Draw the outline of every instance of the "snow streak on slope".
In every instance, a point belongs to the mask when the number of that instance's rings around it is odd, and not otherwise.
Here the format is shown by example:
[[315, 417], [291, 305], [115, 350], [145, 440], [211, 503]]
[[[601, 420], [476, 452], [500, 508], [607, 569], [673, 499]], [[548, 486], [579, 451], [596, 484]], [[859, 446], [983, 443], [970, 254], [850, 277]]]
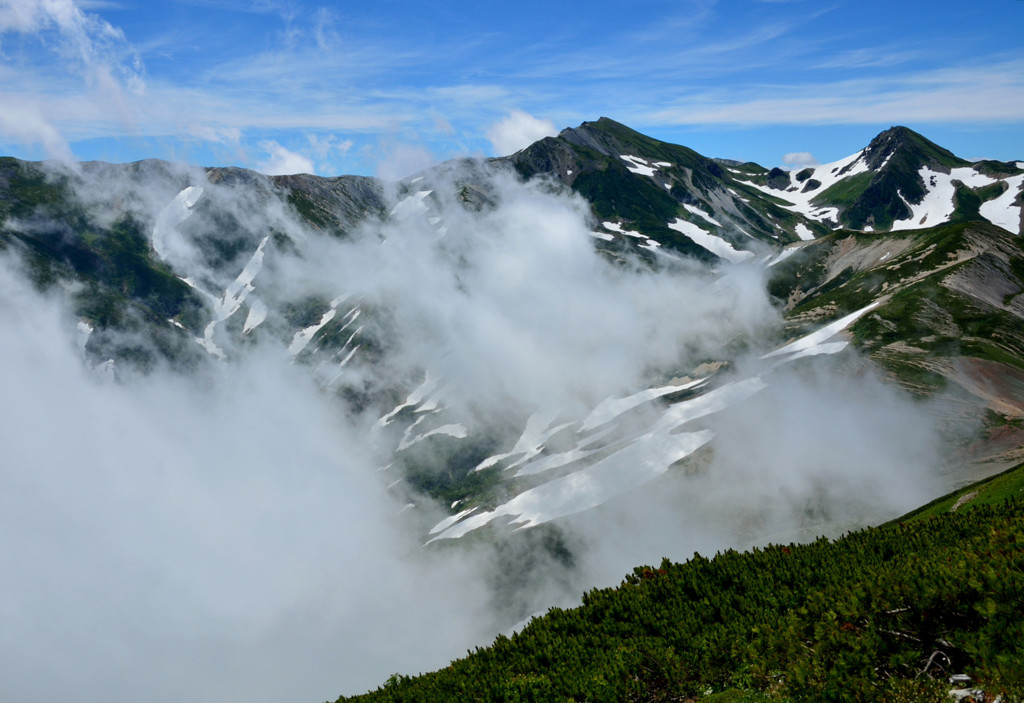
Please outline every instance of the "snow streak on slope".
[[[578, 427], [578, 446], [568, 451], [529, 461], [517, 472], [516, 476], [526, 476], [582, 461], [581, 468], [525, 491], [503, 504], [487, 512], [465, 511], [459, 519], [446, 518], [431, 529], [432, 541], [459, 538], [499, 518], [507, 518], [520, 530], [596, 507], [659, 477], [673, 465], [713, 441], [714, 433], [704, 429], [688, 432], [679, 431], [689, 423], [721, 411], [764, 389], [768, 383], [759, 374], [739, 381], [734, 381], [692, 398], [672, 404], [662, 410], [655, 420], [625, 437], [615, 432], [604, 432], [594, 448], [586, 436], [589, 430], [613, 421], [634, 408], [672, 393], [701, 386], [703, 379], [685, 385], [650, 389], [623, 399], [605, 399]], [[873, 303], [762, 357], [782, 357], [783, 364], [808, 356], [839, 353], [847, 344], [827, 342], [878, 304]], [[539, 438], [535, 429], [530, 435], [538, 438], [528, 443], [534, 456], [540, 453]], [[517, 452], [511, 452], [488, 460], [488, 466]], [[592, 463], [584, 461], [598, 453], [606, 455]], [[531, 470], [531, 464], [538, 464], [537, 470]]]
[[554, 424], [559, 414], [558, 410], [536, 411], [529, 418], [521, 435], [510, 451], [491, 456], [480, 462], [473, 471], [480, 471], [494, 466], [509, 459], [516, 459], [504, 468], [511, 469], [531, 459], [541, 453], [547, 440], [570, 425], [571, 423]]
[[812, 352], [830, 339], [844, 330], [867, 312], [877, 307], [878, 302], [873, 302], [867, 306], [840, 318], [816, 331], [762, 356], [763, 359], [801, 354]]
[[176, 230], [177, 226], [184, 222], [192, 213], [193, 208], [203, 194], [203, 188], [198, 186], [189, 186], [180, 192], [158, 215], [152, 233], [152, 243], [154, 250], [161, 259], [167, 261], [173, 258], [177, 243], [175, 239], [178, 235]]
[[793, 255], [800, 248], [797, 246], [791, 246], [784, 249], [780, 252], [768, 258], [767, 262], [764, 266], [771, 267], [783, 261]]
[[[327, 311], [323, 313], [319, 321], [295, 333], [288, 347], [288, 352], [293, 358], [303, 351], [320, 330], [335, 318], [339, 306], [351, 296], [346, 293], [332, 300]], [[342, 331], [348, 328], [360, 315], [359, 307], [352, 307], [343, 319]]]
[[713, 432], [703, 431], [673, 435], [666, 433], [645, 435], [619, 452], [615, 461], [603, 460], [583, 469], [524, 492], [492, 511], [471, 516], [447, 528], [431, 540], [458, 538], [500, 517], [510, 517], [512, 524], [522, 529], [597, 507], [616, 496], [634, 489], [662, 475], [670, 465], [690, 455], [712, 439]]
[[580, 430], [585, 432], [607, 423], [626, 412], [652, 400], [695, 387], [703, 383], [705, 379], [699, 379], [680, 385], [673, 385], [650, 389], [634, 394], [625, 398], [609, 398], [602, 401], [584, 420]]
[[721, 223], [716, 220], [708, 213], [700, 208], [684, 202], [684, 208], [690, 212], [699, 216], [711, 224], [718, 227], [722, 227]]
[[627, 163], [627, 169], [633, 173], [650, 177], [654, 176], [658, 168], [671, 167], [673, 164], [666, 162], [652, 162], [637, 156], [627, 155], [622, 155], [620, 158]]
[[[263, 238], [254, 253], [238, 276], [214, 302], [213, 318], [206, 326], [203, 337], [196, 340], [210, 354], [220, 359], [226, 358], [226, 354], [217, 344], [214, 340], [217, 325], [234, 315], [246, 299], [255, 289], [253, 283], [263, 264], [264, 249], [269, 239], [269, 235]], [[254, 318], [260, 318], [260, 312]], [[261, 308], [263, 303], [258, 303]]]
[[742, 262], [754, 258], [754, 253], [747, 251], [738, 250], [725, 240], [690, 222], [683, 220], [676, 219], [668, 223], [668, 227], [683, 234], [699, 245], [721, 258], [734, 263]]

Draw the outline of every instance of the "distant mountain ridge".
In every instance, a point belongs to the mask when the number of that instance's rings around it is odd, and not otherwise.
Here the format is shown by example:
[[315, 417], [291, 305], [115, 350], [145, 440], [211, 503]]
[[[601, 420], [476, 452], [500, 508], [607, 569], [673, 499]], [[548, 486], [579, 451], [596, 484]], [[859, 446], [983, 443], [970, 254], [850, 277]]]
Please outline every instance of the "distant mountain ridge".
[[[556, 178], [592, 202], [597, 216], [629, 227], [657, 241], [689, 251], [693, 246], [679, 240], [679, 233], [665, 233], [669, 217], [686, 224], [676, 229], [709, 243], [708, 236], [717, 237], [742, 251], [753, 240], [783, 242], [809, 238], [835, 228], [880, 231], [930, 226], [969, 219], [985, 219], [1016, 234], [1020, 234], [1024, 162], [967, 162], [905, 127], [894, 127], [880, 134], [862, 151], [833, 163], [791, 171], [764, 168], [754, 163], [726, 163], [702, 156], [689, 149], [651, 139], [605, 117], [536, 143], [507, 158], [525, 178], [543, 174]], [[711, 223], [701, 212], [720, 222]]]

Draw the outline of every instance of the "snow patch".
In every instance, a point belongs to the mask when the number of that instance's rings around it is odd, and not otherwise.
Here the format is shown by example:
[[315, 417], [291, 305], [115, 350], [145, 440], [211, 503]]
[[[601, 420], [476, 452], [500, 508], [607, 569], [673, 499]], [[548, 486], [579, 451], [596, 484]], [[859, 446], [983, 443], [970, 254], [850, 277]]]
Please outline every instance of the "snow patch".
[[427, 207], [423, 202], [426, 197], [433, 193], [433, 190], [421, 190], [407, 197], [398, 202], [389, 214], [399, 220], [404, 220], [427, 211]]
[[[438, 379], [434, 377], [428, 372], [425, 376], [424, 381], [407, 397], [406, 401], [396, 407], [390, 412], [379, 419], [376, 424], [379, 428], [390, 424], [401, 411], [406, 408], [413, 408], [422, 404], [428, 397], [431, 394], [438, 390]], [[436, 408], [436, 402], [434, 402], [431, 409]]]
[[984, 203], [980, 207], [980, 214], [990, 222], [1016, 234], [1021, 234], [1021, 206], [1013, 203], [1024, 187], [1024, 175], [1004, 179], [1009, 188], [1000, 196]]
[[703, 383], [706, 379], [699, 379], [682, 385], [672, 385], [648, 389], [623, 398], [607, 398], [598, 405], [583, 422], [580, 430], [585, 432], [607, 423], [648, 401], [674, 393], [692, 388]]
[[[468, 509], [464, 510], [441, 521], [430, 530], [429, 534], [435, 534], [446, 529], [453, 524], [461, 520], [476, 511], [479, 507], [473, 507]], [[455, 508], [455, 502], [451, 507]]]
[[416, 444], [433, 436], [449, 436], [460, 439], [465, 439], [468, 435], [468, 430], [464, 425], [454, 423], [441, 426], [419, 435], [413, 436], [411, 431], [427, 416], [423, 416], [414, 423], [406, 432], [398, 446], [397, 451], [402, 451]]
[[915, 205], [904, 200], [912, 211], [911, 218], [898, 220], [892, 224], [892, 232], [940, 224], [949, 220], [955, 209], [954, 199], [956, 187], [952, 181], [960, 181], [972, 189], [996, 183], [996, 179], [984, 175], [969, 167], [953, 169], [949, 174], [933, 171], [924, 165], [918, 172], [925, 185], [926, 193], [921, 202]]
[[663, 167], [669, 167], [673, 164], [666, 162], [650, 162], [638, 156], [626, 155], [621, 155], [620, 158], [627, 163], [627, 169], [633, 173], [650, 177], [654, 176], [658, 168]]
[[[795, 190], [781, 190], [758, 184], [752, 181], [738, 180], [763, 192], [788, 202], [784, 207], [819, 222], [838, 220], [838, 209], [833, 207], [821, 207], [812, 203], [813, 199], [836, 183], [869, 170], [866, 160], [862, 158], [864, 150], [834, 162], [814, 167], [810, 178], [820, 182], [821, 186], [809, 192], [804, 192], [799, 188]], [[788, 177], [793, 178], [794, 173], [790, 172]]]
[[827, 325], [814, 332], [781, 347], [762, 356], [762, 360], [783, 355], [802, 353], [809, 351], [823, 344], [842, 331], [870, 310], [878, 306], [880, 302], [876, 301]]
[[337, 308], [343, 301], [349, 297], [349, 294], [345, 294], [331, 301], [329, 310], [324, 313], [318, 322], [297, 332], [294, 336], [288, 348], [288, 352], [293, 358], [297, 355], [305, 348], [315, 335], [322, 328], [333, 319], [337, 312]]
[[247, 334], [256, 328], [266, 319], [268, 312], [267, 306], [259, 298], [253, 298], [250, 302], [249, 312], [244, 324], [242, 333]]
[[84, 353], [89, 339], [95, 328], [87, 322], [83, 321], [77, 322], [77, 345], [80, 351]]
[[668, 227], [683, 234], [700, 246], [716, 255], [733, 263], [738, 263], [755, 257], [752, 252], [738, 250], [725, 240], [687, 221], [676, 219], [668, 223]]
[[684, 204], [684, 208], [690, 212], [701, 217], [713, 225], [720, 227], [722, 227], [721, 223], [714, 219], [710, 214], [698, 207], [688, 204]]
[[800, 239], [805, 241], [809, 241], [815, 238], [813, 233], [807, 226], [802, 223], [798, 223], [795, 227], [795, 232]]
[[154, 250], [160, 259], [166, 261], [170, 253], [169, 249], [173, 246], [172, 238], [177, 235], [176, 228], [192, 214], [192, 209], [204, 192], [201, 186], [189, 186], [180, 192], [159, 214], [154, 225], [151, 238]]
[[624, 229], [620, 224], [613, 222], [603, 222], [602, 226], [609, 230], [620, 234], [637, 238], [646, 239], [647, 237], [636, 231]]

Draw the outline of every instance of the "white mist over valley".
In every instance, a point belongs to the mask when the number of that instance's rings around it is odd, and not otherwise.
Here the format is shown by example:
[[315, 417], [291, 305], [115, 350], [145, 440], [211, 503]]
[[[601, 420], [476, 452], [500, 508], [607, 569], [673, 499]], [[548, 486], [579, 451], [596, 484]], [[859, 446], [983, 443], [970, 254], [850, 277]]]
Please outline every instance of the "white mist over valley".
[[[525, 182], [501, 170], [480, 174], [472, 162], [386, 184], [382, 210], [339, 237], [312, 226], [276, 196], [262, 176], [144, 163], [135, 169], [51, 165], [47, 178], [65, 181], [85, 221], [108, 227], [128, 217], [146, 236], [155, 258], [202, 300], [195, 317], [159, 321], [180, 345], [169, 357], [154, 352], [149, 319], [102, 328], [71, 309], [86, 283], [63, 280], [39, 290], [37, 271], [14, 249], [4, 252], [0, 274], [0, 381], [8, 410], [0, 429], [3, 458], [0, 690], [8, 700], [318, 701], [377, 687], [392, 673], [433, 670], [551, 606], [572, 606], [590, 587], [614, 585], [637, 564], [843, 531], [898, 515], [943, 491], [936, 406], [888, 385], [843, 335], [870, 306], [800, 338], [786, 338], [779, 301], [768, 294], [766, 279], [778, 252], [755, 244], [743, 261], [709, 266], [652, 246], [609, 253], [586, 201], [542, 179]], [[429, 495], [430, 476], [453, 478], [487, 483], [463, 505]], [[131, 349], [152, 363], [140, 365], [105, 358], [105, 349]], [[7, 227], [27, 233], [48, 225], [45, 216], [7, 220]]]

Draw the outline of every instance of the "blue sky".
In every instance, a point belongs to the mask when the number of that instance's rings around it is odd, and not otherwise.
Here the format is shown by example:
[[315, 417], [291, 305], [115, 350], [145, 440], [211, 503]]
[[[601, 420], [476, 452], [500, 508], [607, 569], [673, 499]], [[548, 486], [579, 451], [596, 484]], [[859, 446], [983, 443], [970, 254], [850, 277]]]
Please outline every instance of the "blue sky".
[[855, 152], [880, 131], [896, 123], [909, 126], [965, 158], [1024, 159], [1024, 1], [1014, 0], [880, 2], [873, 0], [656, 0], [486, 3], [445, 0], [318, 3], [260, 0], [0, 0], [0, 153], [31, 159], [66, 157], [124, 162], [153, 156], [204, 165], [237, 165], [272, 172], [400, 176], [452, 156], [507, 154], [543, 135], [605, 115], [659, 139], [687, 145], [706, 155], [751, 160], [770, 166], [812, 159], [825, 163]]

